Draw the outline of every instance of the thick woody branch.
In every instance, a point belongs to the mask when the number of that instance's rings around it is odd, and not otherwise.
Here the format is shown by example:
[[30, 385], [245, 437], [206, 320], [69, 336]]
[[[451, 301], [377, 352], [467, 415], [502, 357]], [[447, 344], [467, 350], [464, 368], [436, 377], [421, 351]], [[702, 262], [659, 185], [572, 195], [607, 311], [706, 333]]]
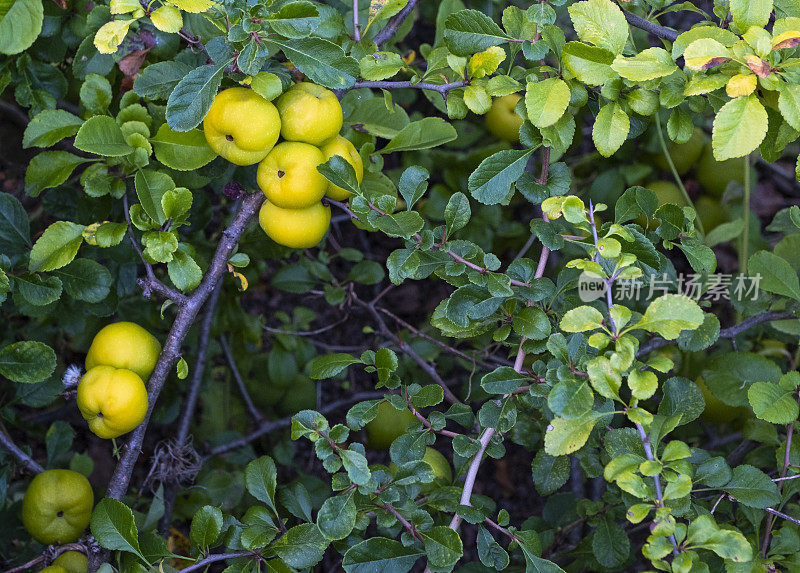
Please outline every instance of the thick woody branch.
[[43, 467], [24, 452], [17, 446], [3, 428], [0, 428], [0, 445], [10, 452], [13, 457], [23, 466], [32, 473], [40, 473], [44, 471]]
[[148, 384], [148, 395], [149, 407], [144, 420], [134, 431], [123, 448], [122, 455], [111, 479], [106, 496], [120, 500], [127, 490], [133, 470], [140, 453], [149, 420], [158, 397], [171, 370], [180, 357], [182, 344], [200, 309], [211, 295], [227, 268], [227, 263], [240, 237], [256, 214], [264, 199], [262, 193], [253, 193], [244, 199], [238, 212], [228, 228], [224, 231], [213, 258], [201, 283], [179, 308], [178, 313]]
[[415, 7], [418, 1], [419, 0], [408, 0], [408, 2], [404, 8], [394, 16], [389, 19], [385, 27], [376, 34], [373, 40], [379, 48], [393, 38], [402, 24]]
[[643, 18], [626, 10], [622, 10], [626, 19], [630, 25], [648, 32], [649, 33], [660, 38], [673, 42], [678, 38], [679, 32], [667, 28]]

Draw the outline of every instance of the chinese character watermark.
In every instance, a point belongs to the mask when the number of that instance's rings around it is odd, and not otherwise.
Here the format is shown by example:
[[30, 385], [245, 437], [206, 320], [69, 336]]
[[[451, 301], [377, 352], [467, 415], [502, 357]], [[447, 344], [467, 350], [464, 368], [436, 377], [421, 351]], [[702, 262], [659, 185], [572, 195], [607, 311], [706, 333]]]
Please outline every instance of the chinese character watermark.
[[[761, 274], [752, 276], [725, 274], [720, 273], [708, 275], [692, 274], [679, 274], [674, 278], [670, 278], [665, 274], [660, 277], [652, 275], [647, 279], [618, 280], [613, 285], [615, 302], [638, 300], [643, 297], [648, 301], [669, 293], [684, 295], [696, 301], [718, 302], [722, 300], [755, 300], [759, 297]], [[578, 283], [578, 295], [583, 302], [591, 302], [605, 295], [608, 285], [603, 279], [585, 272], [580, 275]]]

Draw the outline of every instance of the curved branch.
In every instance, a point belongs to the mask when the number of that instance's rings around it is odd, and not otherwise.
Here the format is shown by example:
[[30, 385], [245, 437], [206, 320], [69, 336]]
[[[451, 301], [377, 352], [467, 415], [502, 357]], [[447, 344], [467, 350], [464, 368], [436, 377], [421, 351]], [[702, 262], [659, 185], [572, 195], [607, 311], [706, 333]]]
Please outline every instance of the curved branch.
[[229, 553], [225, 554], [212, 554], [188, 567], [185, 568], [181, 571], [188, 572], [205, 570], [211, 563], [244, 557], [256, 557], [261, 559], [261, 557], [251, 552], [242, 551], [242, 552]]
[[36, 474], [44, 472], [44, 469], [41, 465], [26, 454], [14, 443], [10, 436], [6, 433], [4, 428], [0, 427], [0, 445], [7, 449], [18, 462], [31, 472]]
[[246, 407], [256, 423], [262, 423], [264, 419], [263, 415], [254, 404], [235, 361], [234, 357], [226, 336], [223, 334], [219, 336], [219, 340], [233, 377], [239, 389]]

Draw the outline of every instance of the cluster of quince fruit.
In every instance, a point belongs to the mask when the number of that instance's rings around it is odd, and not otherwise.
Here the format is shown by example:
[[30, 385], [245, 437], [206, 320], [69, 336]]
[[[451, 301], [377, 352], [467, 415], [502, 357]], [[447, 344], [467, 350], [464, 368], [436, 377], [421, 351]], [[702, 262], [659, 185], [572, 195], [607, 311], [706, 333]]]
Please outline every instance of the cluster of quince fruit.
[[335, 94], [321, 86], [306, 81], [293, 85], [273, 103], [249, 88], [237, 87], [224, 90], [217, 95], [203, 123], [205, 136], [211, 148], [219, 155], [238, 166], [258, 164], [257, 182], [267, 199], [259, 213], [260, 225], [269, 237], [277, 243], [292, 248], [309, 248], [319, 243], [330, 227], [330, 208], [321, 202], [324, 196], [337, 200], [347, 200], [349, 192], [331, 183], [316, 168], [337, 154], [352, 165], [360, 183], [363, 176], [363, 162], [355, 146], [339, 134], [343, 124], [342, 108]]

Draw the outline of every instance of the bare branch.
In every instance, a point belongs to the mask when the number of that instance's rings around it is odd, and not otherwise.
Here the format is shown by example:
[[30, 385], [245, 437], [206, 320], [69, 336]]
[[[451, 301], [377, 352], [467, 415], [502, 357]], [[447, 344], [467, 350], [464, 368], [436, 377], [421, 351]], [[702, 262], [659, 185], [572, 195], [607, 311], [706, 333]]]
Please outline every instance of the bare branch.
[[353, 0], [352, 4], [353, 6], [353, 21], [354, 37], [353, 39], [358, 43], [361, 39], [361, 33], [359, 21], [359, 0]]
[[390, 19], [388, 21], [385, 27], [376, 34], [373, 40], [379, 48], [393, 38], [399, 28], [407, 17], [415, 7], [418, 1], [419, 0], [408, 0], [408, 2], [404, 8]]
[[135, 464], [139, 456], [149, 420], [158, 397], [171, 370], [180, 357], [181, 346], [200, 309], [209, 297], [226, 270], [228, 261], [240, 237], [256, 214], [265, 197], [262, 193], [252, 193], [244, 199], [238, 212], [229, 226], [223, 233], [213, 258], [201, 283], [186, 300], [185, 304], [180, 307], [161, 354], [148, 383], [148, 391], [149, 407], [144, 420], [131, 434], [122, 450], [122, 456], [111, 478], [107, 496], [120, 500], [127, 490]]
[[[292, 417], [287, 417], [277, 420], [264, 422], [258, 429], [248, 435], [228, 443], [216, 447], [208, 452], [208, 456], [218, 455], [246, 445], [256, 439], [275, 431], [291, 426]], [[325, 407], [318, 410], [321, 414], [325, 415], [337, 410], [342, 407], [357, 402], [366, 400], [383, 398], [385, 393], [372, 391], [373, 392], [363, 392], [354, 394], [345, 398], [329, 404]]]
[[[793, 313], [773, 311], [768, 311], [750, 317], [730, 327], [721, 330], [719, 334], [719, 338], [733, 338], [747, 330], [765, 322], [777, 321], [791, 319], [796, 317]], [[642, 346], [637, 353], [637, 357], [642, 356], [657, 349], [676, 343], [657, 337], [652, 339]]]
[[5, 429], [0, 426], [0, 445], [10, 452], [17, 461], [29, 471], [33, 473], [41, 473], [45, 470], [41, 465], [26, 454], [14, 443], [10, 436], [6, 433]]
[[427, 82], [395, 81], [360, 81], [355, 83], [353, 88], [393, 89], [401, 89], [408, 88], [435, 91], [445, 96], [450, 90], [468, 86], [470, 82], [467, 79], [443, 84], [436, 84]]
[[262, 561], [261, 557], [251, 552], [243, 551], [239, 552], [222, 554], [212, 554], [202, 560], [197, 562], [190, 566], [181, 570], [184, 572], [200, 571], [206, 569], [211, 563], [244, 557], [254, 557]]
[[658, 24], [645, 19], [624, 9], [623, 12], [626, 19], [630, 25], [648, 32], [649, 33], [660, 38], [673, 42], [678, 38], [679, 32], [666, 28]]
[[246, 408], [250, 413], [256, 423], [262, 423], [264, 419], [263, 415], [254, 404], [236, 364], [234, 357], [226, 337], [223, 333], [219, 338], [220, 344], [222, 348], [234, 379], [245, 403]]
[[189, 391], [186, 400], [182, 417], [179, 426], [177, 437], [179, 444], [186, 441], [198, 398], [205, 370], [208, 345], [217, 303], [222, 287], [221, 280], [214, 289], [207, 303], [205, 314], [201, 323], [197, 346], [197, 353]]

